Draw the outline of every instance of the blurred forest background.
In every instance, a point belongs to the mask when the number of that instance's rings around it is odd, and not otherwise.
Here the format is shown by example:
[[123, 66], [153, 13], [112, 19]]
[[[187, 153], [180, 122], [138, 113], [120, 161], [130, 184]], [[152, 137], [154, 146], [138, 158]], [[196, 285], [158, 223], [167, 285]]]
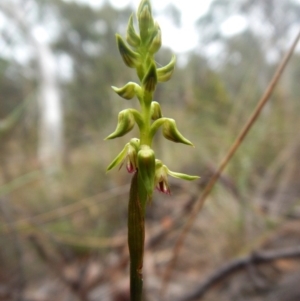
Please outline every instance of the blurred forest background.
[[[126, 241], [127, 198], [130, 178], [124, 169], [106, 174], [106, 167], [137, 131], [116, 140], [103, 142], [104, 138], [114, 130], [119, 110], [137, 105], [135, 100], [128, 102], [115, 95], [109, 86], [121, 86], [137, 77], [123, 63], [115, 43], [115, 32], [124, 35], [132, 7], [118, 10], [107, 1], [98, 9], [82, 4], [60, 0], [0, 0], [0, 140], [0, 300], [50, 301], [55, 300], [128, 300], [128, 255]], [[195, 149], [173, 144], [157, 135], [155, 145], [158, 156], [173, 170], [202, 176], [198, 182], [188, 183], [170, 179], [172, 196], [166, 196], [155, 193], [153, 203], [148, 207], [145, 264], [145, 300], [158, 300], [164, 270], [171, 257], [174, 243], [196, 200], [249, 116], [269, 82], [275, 69], [300, 27], [300, 3], [295, 0], [214, 0], [205, 14], [200, 16], [195, 25], [198, 35], [197, 46], [188, 52], [178, 54], [178, 65], [171, 81], [157, 87], [155, 100], [160, 102], [165, 116], [176, 119], [181, 132], [194, 143]], [[230, 163], [209, 198], [190, 233], [180, 255], [167, 292], [167, 300], [263, 300], [300, 301], [300, 260], [296, 258], [272, 260], [259, 266], [250, 262], [236, 274], [225, 277], [202, 297], [194, 293], [208, 276], [227, 262], [260, 251], [299, 250], [300, 240], [300, 84], [300, 56], [298, 51], [293, 56], [272, 97], [245, 141]], [[247, 22], [244, 30], [234, 35], [223, 35], [222, 26], [229, 18], [239, 16]], [[164, 11], [176, 28], [181, 26], [181, 12], [172, 4]], [[165, 65], [171, 58], [172, 50], [163, 47], [157, 55], [158, 64]], [[43, 32], [47, 32], [49, 39], [43, 39]]]

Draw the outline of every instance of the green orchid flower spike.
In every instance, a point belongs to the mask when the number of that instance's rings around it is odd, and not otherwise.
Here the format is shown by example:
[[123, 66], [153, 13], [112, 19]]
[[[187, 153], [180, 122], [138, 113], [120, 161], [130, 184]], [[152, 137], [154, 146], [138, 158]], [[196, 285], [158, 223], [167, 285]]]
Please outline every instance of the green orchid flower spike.
[[162, 42], [162, 33], [158, 24], [153, 18], [150, 0], [141, 0], [137, 13], [138, 27], [138, 33], [135, 28], [133, 14], [129, 19], [125, 41], [120, 35], [116, 34], [116, 41], [121, 56], [124, 62], [128, 67], [136, 69], [140, 83], [130, 82], [119, 88], [112, 86], [113, 91], [126, 100], [130, 100], [136, 97], [140, 104], [140, 111], [133, 109], [127, 109], [120, 112], [118, 118], [118, 123], [115, 131], [106, 138], [107, 140], [123, 136], [131, 131], [136, 123], [139, 130], [139, 138], [132, 138], [116, 158], [111, 163], [106, 170], [109, 171], [118, 165], [122, 166], [125, 160], [128, 173], [133, 173], [129, 201], [128, 224], [128, 240], [130, 256], [130, 283], [131, 301], [141, 301], [143, 282], [142, 276], [144, 241], [144, 219], [146, 204], [152, 197], [154, 188], [161, 192], [170, 195], [170, 190], [168, 182], [168, 175], [177, 178], [190, 181], [200, 178], [196, 176], [192, 176], [170, 171], [166, 165], [156, 158], [152, 145], [153, 138], [160, 127], [165, 138], [174, 142], [194, 146], [191, 142], [180, 133], [174, 119], [164, 117], [159, 103], [153, 100], [157, 84], [171, 79], [176, 63], [176, 57], [173, 55], [169, 63], [165, 66], [158, 68], [155, 61], [155, 55], [160, 49]]

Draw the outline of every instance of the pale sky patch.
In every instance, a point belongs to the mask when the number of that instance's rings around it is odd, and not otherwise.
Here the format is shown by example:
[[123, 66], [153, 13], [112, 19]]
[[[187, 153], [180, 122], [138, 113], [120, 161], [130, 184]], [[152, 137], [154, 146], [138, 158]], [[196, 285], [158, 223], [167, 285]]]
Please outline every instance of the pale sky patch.
[[[207, 12], [212, 0], [151, 0], [152, 7], [154, 13], [154, 17], [158, 22], [162, 30], [163, 46], [169, 47], [174, 51], [178, 53], [182, 53], [193, 49], [198, 44], [199, 33], [196, 32], [195, 23], [197, 19]], [[222, 24], [221, 30], [223, 34], [228, 36], [236, 34], [242, 31], [246, 28], [247, 24], [245, 19], [239, 15], [235, 15]], [[170, 19], [165, 16], [164, 10], [169, 4], [173, 4], [181, 12], [181, 24], [180, 28], [175, 26]], [[131, 6], [134, 12], [137, 10], [140, 0], [110, 0], [110, 3], [117, 9], [123, 9], [126, 7]], [[105, 0], [64, 0], [69, 2], [74, 1], [82, 3], [86, 3], [93, 7], [97, 8], [101, 7]]]
[[229, 18], [222, 24], [221, 29], [222, 34], [226, 35], [227, 36], [231, 36], [239, 33], [246, 29], [246, 28], [248, 25], [247, 21], [243, 16], [239, 15], [234, 15]]
[[[158, 22], [162, 30], [163, 40], [163, 45], [171, 48], [176, 52], [186, 52], [197, 46], [198, 36], [194, 27], [195, 21], [206, 12], [212, 0], [204, 0], [200, 1], [190, 0], [152, 0], [151, 2], [155, 18]], [[178, 28], [164, 15], [163, 10], [170, 4], [174, 4], [181, 14], [181, 27]], [[116, 9], [123, 9], [129, 5], [136, 11], [141, 0], [110, 0], [110, 2]], [[64, 0], [67, 1], [76, 1], [82, 3], [87, 3], [93, 7], [98, 8], [103, 4], [104, 0]]]

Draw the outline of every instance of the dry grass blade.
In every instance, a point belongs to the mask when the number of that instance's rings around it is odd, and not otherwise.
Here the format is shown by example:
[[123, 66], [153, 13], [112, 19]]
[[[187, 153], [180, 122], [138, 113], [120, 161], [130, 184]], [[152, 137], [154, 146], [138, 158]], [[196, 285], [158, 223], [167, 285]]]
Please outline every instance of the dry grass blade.
[[126, 237], [125, 235], [116, 237], [108, 238], [86, 237], [81, 237], [73, 235], [67, 235], [59, 234], [55, 233], [54, 235], [53, 233], [54, 238], [61, 243], [72, 246], [77, 247], [82, 247], [92, 249], [114, 248], [116, 248], [124, 246], [126, 242]]
[[285, 68], [293, 53], [298, 42], [300, 38], [300, 32], [299, 32], [289, 50], [281, 62], [276, 71], [269, 85], [262, 96], [250, 117], [243, 128], [219, 166], [219, 167], [212, 177], [199, 198], [194, 207], [173, 249], [173, 255], [168, 265], [164, 276], [163, 281], [161, 292], [161, 297], [163, 297], [166, 291], [168, 283], [177, 260], [179, 253], [184, 242], [185, 238], [192, 226], [207, 197], [210, 193], [212, 189], [230, 160], [233, 156], [245, 138], [251, 128], [254, 124], [263, 108], [269, 99]]
[[77, 202], [63, 206], [53, 210], [30, 217], [25, 218], [14, 222], [10, 225], [6, 224], [0, 225], [1, 229], [0, 230], [0, 235], [4, 233], [6, 234], [10, 232], [11, 226], [15, 227], [18, 230], [22, 229], [27, 226], [31, 226], [32, 224], [37, 225], [43, 224], [54, 220], [60, 218], [67, 216], [84, 209], [97, 205], [99, 202], [104, 201], [114, 196], [122, 194], [128, 190], [129, 185], [124, 185], [119, 187], [105, 191], [91, 197], [86, 198]]

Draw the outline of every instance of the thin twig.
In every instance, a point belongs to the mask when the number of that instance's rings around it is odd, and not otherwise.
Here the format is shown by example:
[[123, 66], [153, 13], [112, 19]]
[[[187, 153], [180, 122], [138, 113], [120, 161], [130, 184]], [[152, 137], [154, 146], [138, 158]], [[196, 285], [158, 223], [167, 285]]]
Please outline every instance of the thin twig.
[[265, 91], [253, 112], [243, 128], [219, 166], [219, 167], [210, 180], [199, 199], [196, 203], [191, 213], [191, 214], [183, 228], [175, 245], [173, 251], [173, 255], [166, 269], [165, 274], [163, 278], [163, 282], [161, 292], [161, 296], [163, 297], [166, 291], [168, 283], [170, 279], [171, 275], [176, 263], [178, 256], [187, 234], [191, 228], [208, 195], [209, 195], [212, 189], [230, 160], [233, 156], [240, 145], [243, 141], [258, 117], [264, 106], [269, 99], [285, 68], [293, 53], [298, 42], [300, 38], [300, 30], [289, 50], [278, 67], [269, 85]]
[[254, 252], [247, 256], [235, 259], [227, 263], [220, 268], [215, 271], [203, 281], [200, 285], [195, 291], [190, 294], [179, 299], [176, 301], [187, 301], [198, 300], [204, 296], [210, 288], [214, 286], [219, 283], [226, 278], [241, 270], [246, 268], [250, 265], [258, 265], [268, 263], [268, 262], [280, 259], [292, 259], [296, 257], [300, 257], [300, 246], [281, 250], [271, 251], [264, 251]]

